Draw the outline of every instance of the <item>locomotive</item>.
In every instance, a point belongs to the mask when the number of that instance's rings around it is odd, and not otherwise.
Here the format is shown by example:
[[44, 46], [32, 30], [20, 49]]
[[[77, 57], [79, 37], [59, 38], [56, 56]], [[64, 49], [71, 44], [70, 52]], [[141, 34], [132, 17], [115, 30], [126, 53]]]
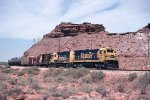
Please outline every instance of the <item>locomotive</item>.
[[41, 54], [37, 57], [29, 57], [28, 59], [28, 63], [24, 64], [24, 59], [21, 59], [21, 65], [31, 66], [36, 65], [34, 66], [39, 66], [56, 67], [61, 67], [59, 66], [66, 67], [75, 67], [73, 68], [80, 67], [97, 68], [108, 69], [106, 68], [111, 68], [115, 69], [119, 68], [116, 52], [113, 48], [109, 47], [104, 47], [99, 49], [95, 49], [89, 50], [90, 49], [83, 50], [67, 51], [61, 52], [49, 53], [45, 53]]

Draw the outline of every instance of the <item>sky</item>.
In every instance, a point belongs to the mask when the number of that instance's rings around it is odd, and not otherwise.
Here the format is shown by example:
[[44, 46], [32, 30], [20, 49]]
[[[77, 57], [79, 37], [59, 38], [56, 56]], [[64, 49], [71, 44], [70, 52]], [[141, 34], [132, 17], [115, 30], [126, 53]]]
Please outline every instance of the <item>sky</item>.
[[[34, 38], [39, 39], [37, 38], [42, 38], [43, 35], [48, 33], [54, 29], [56, 25], [57, 25], [62, 22], [67, 22], [80, 23], [87, 22], [99, 24], [103, 24], [106, 28], [106, 31], [113, 32], [111, 33], [117, 32], [117, 33], [137, 31], [139, 29], [150, 23], [150, 0], [0, 0], [0, 61], [6, 61], [12, 57], [14, 56], [17, 57], [22, 56], [24, 51], [26, 50], [33, 45], [33, 40]], [[17, 46], [16, 49], [12, 47]]]

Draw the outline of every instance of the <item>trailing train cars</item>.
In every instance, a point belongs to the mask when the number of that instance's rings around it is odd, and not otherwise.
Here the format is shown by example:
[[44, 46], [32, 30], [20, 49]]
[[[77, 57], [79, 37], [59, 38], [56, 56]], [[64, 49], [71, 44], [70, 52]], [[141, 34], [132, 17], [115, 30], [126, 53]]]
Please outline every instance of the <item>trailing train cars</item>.
[[21, 64], [21, 58], [14, 57], [16, 58], [13, 58], [9, 60], [8, 59], [8, 64], [11, 66], [15, 65], [20, 66]]
[[28, 63], [24, 64], [23, 61], [25, 59], [21, 59], [22, 65], [34, 65], [39, 66], [56, 67], [61, 67], [59, 66], [68, 67], [81, 67], [104, 68], [119, 68], [118, 62], [115, 50], [109, 47], [104, 48], [96, 49], [88, 50], [90, 49], [82, 50], [68, 51], [52, 53], [47, 53], [41, 54], [37, 57], [29, 57], [28, 59]]

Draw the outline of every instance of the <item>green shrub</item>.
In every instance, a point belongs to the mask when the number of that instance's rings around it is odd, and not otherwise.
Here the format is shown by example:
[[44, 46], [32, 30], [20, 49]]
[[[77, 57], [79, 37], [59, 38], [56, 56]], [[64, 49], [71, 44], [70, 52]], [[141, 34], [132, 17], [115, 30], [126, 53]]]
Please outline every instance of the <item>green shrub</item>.
[[36, 81], [33, 77], [29, 77], [28, 80], [28, 84], [32, 89], [39, 90], [41, 88], [37, 80]]
[[7, 94], [1, 93], [0, 94], [0, 100], [7, 100]]
[[43, 73], [44, 78], [51, 77], [55, 78], [56, 77], [62, 73], [63, 69], [61, 68], [57, 69], [51, 68], [50, 67], [48, 71], [47, 69], [47, 71]]
[[130, 82], [134, 80], [136, 77], [137, 79], [137, 74], [135, 73], [130, 73], [128, 77], [128, 79]]
[[117, 91], [121, 93], [124, 93], [125, 91], [125, 86], [121, 84], [117, 87]]
[[17, 70], [10, 68], [5, 68], [0, 72], [5, 73], [13, 73]]
[[137, 82], [137, 84], [141, 91], [141, 94], [145, 94], [146, 92], [147, 87], [150, 83], [150, 73], [146, 72], [145, 74], [140, 76]]
[[17, 81], [18, 83], [18, 85], [27, 86], [28, 84], [28, 79], [20, 77], [19, 77]]
[[66, 78], [68, 77], [62, 76], [59, 75], [56, 79], [57, 82], [60, 83], [67, 82], [68, 79]]
[[103, 72], [101, 71], [97, 72], [92, 72], [91, 74], [92, 82], [98, 82], [102, 80], [105, 76]]
[[92, 80], [91, 76], [85, 76], [81, 78], [81, 82], [86, 83], [91, 83], [92, 81]]
[[95, 91], [99, 93], [104, 97], [106, 97], [107, 92], [105, 88], [106, 87], [98, 87], [94, 89], [96, 90]]
[[22, 93], [22, 89], [17, 86], [13, 88], [10, 88], [8, 91], [8, 95], [18, 94], [16, 95], [18, 95]]
[[76, 90], [75, 89], [70, 87], [69, 88], [59, 89], [55, 88], [57, 87], [53, 87], [49, 89], [50, 95], [54, 97], [63, 97], [61, 98], [66, 99], [70, 96], [74, 95], [76, 92]]
[[72, 77], [76, 79], [78, 79], [84, 76], [85, 74], [86, 76], [89, 72], [89, 70], [83, 67], [79, 67], [81, 68], [73, 69], [75, 68], [70, 68], [67, 70], [63, 71], [61, 75], [64, 76], [68, 76]]
[[33, 66], [29, 68], [25, 68], [20, 71], [19, 71], [17, 75], [20, 76], [24, 75], [25, 73], [33, 75], [37, 75], [39, 72], [40, 71], [38, 67], [34, 66]]
[[83, 84], [80, 89], [82, 92], [87, 93], [91, 93], [93, 90], [92, 86], [87, 84]]
[[7, 89], [7, 84], [2, 82], [0, 82], [0, 91], [4, 91], [2, 90]]
[[0, 81], [2, 82], [8, 80], [9, 80], [10, 77], [8, 75], [0, 73]]
[[17, 76], [21, 76], [25, 74], [26, 72], [27, 74], [27, 71], [23, 69], [17, 73]]
[[13, 78], [8, 79], [10, 80], [6, 80], [12, 85], [16, 85], [17, 83], [17, 79]]
[[37, 90], [41, 89], [41, 88], [38, 82], [34, 82], [30, 84], [31, 88]]

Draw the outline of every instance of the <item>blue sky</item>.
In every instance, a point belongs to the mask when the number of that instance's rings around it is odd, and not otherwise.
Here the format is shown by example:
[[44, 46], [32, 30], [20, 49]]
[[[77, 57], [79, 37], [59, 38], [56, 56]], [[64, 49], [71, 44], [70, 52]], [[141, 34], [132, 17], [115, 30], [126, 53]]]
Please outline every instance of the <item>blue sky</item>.
[[[50, 32], [53, 28], [61, 22], [69, 22], [78, 23], [89, 22], [93, 23], [102, 24], [105, 26], [107, 31], [112, 32], [122, 32], [135, 31], [144, 26], [149, 22], [150, 22], [150, 0], [0, 0], [0, 61], [5, 61], [11, 57], [15, 56], [20, 56], [27, 49], [32, 45], [32, 40], [35, 38], [42, 38], [43, 35]], [[20, 48], [13, 48], [10, 52], [10, 48], [5, 46], [7, 45], [8, 47], [8, 43], [11, 48], [12, 46], [22, 44]]]

